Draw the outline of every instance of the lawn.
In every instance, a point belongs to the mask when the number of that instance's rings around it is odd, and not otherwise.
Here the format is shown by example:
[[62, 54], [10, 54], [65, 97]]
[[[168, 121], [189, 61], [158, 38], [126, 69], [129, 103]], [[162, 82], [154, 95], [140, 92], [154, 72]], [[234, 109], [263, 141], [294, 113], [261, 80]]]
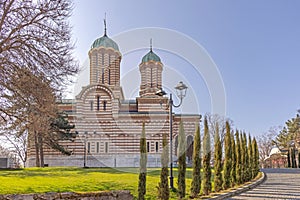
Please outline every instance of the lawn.
[[[88, 192], [97, 191], [120, 190], [129, 190], [135, 197], [137, 196], [138, 176], [138, 168], [79, 168], [73, 167], [69, 168], [63, 167], [48, 167], [46, 168], [30, 168], [18, 170], [0, 170], [0, 194], [38, 193], [53, 192]], [[150, 168], [147, 174], [147, 190], [146, 199], [156, 199], [157, 190], [156, 187], [158, 185], [160, 173], [160, 169], [152, 169]], [[187, 193], [190, 191], [191, 175], [191, 169], [187, 169], [186, 179]], [[175, 187], [177, 187], [177, 170], [175, 167], [174, 172], [174, 178]], [[172, 199], [176, 199], [176, 193], [172, 191], [171, 195]]]

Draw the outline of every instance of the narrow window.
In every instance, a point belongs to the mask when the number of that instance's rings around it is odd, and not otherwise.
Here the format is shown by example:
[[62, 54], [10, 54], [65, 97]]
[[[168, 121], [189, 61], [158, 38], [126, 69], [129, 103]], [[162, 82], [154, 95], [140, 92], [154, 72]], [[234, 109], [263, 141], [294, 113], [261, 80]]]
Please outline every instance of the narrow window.
[[106, 109], [107, 101], [103, 101], [103, 109], [105, 112]]
[[96, 83], [98, 83], [99, 79], [99, 71], [100, 70], [96, 69]]
[[97, 142], [96, 145], [96, 152], [99, 153], [99, 142]]
[[98, 66], [98, 54], [96, 52], [95, 57], [95, 62], [97, 68]]
[[108, 142], [105, 142], [105, 153], [108, 153]]
[[90, 153], [90, 142], [88, 142], [88, 153]]
[[104, 84], [104, 68], [102, 68], [102, 84]]
[[111, 82], [111, 76], [110, 78], [111, 74], [111, 70], [109, 68], [108, 73], [108, 83], [110, 86]]
[[150, 152], [150, 144], [151, 143], [147, 142], [147, 152]]
[[100, 108], [100, 96], [97, 96], [97, 109], [99, 112]]
[[93, 101], [90, 101], [90, 109], [92, 112], [93, 108]]
[[159, 148], [159, 143], [157, 141], [155, 144], [155, 151], [158, 152]]
[[102, 53], [102, 67], [104, 67], [104, 53]]
[[150, 78], [151, 84], [150, 82], [151, 86], [150, 86], [152, 89], [153, 85], [153, 79], [152, 81], [153, 77], [152, 78], [153, 74], [153, 70], [154, 69], [150, 68]]

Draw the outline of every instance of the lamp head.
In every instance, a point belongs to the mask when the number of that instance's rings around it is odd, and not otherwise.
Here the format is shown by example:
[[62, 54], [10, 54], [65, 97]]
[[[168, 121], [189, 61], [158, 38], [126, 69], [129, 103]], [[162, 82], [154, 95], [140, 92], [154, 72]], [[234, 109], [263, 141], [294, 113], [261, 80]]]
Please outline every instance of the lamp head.
[[183, 98], [186, 96], [186, 92], [188, 87], [181, 81], [180, 81], [175, 88], [177, 93], [177, 96], [182, 99]]

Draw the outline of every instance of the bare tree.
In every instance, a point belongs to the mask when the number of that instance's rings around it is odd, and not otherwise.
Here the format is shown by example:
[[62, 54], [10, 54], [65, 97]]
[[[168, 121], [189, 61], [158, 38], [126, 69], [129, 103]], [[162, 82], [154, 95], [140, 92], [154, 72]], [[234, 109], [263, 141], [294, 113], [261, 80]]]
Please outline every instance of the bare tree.
[[266, 158], [269, 156], [270, 152], [274, 145], [274, 140], [279, 133], [282, 128], [281, 126], [273, 126], [275, 127], [271, 127], [267, 132], [260, 135], [261, 136], [256, 137], [257, 139], [258, 146], [259, 150], [259, 161], [261, 165], [263, 165]]
[[[209, 127], [209, 129], [211, 136], [212, 144], [215, 142], [213, 141], [215, 137], [216, 131], [219, 130], [219, 134], [222, 147], [223, 147], [224, 142], [225, 138], [226, 130], [226, 122], [227, 120], [231, 128], [232, 126], [233, 128], [233, 121], [230, 119], [223, 116], [221, 116], [217, 114], [212, 114], [208, 113], [206, 114], [207, 118]], [[217, 127], [218, 125], [218, 129]]]
[[43, 149], [45, 138], [49, 138], [49, 131], [51, 128], [51, 121], [57, 117], [56, 96], [70, 81], [70, 77], [74, 75], [78, 72], [78, 63], [73, 59], [72, 53], [74, 46], [71, 41], [71, 28], [68, 22], [72, 9], [72, 0], [0, 0], [0, 117], [1, 127], [9, 132], [15, 133], [18, 138], [28, 131], [28, 137], [30, 141], [34, 141], [37, 154], [38, 166], [43, 166]]
[[[67, 20], [71, 13], [72, 9], [72, 4], [71, 0], [39, 0], [35, 1], [29, 0], [0, 0], [0, 116], [4, 122], [19, 119], [23, 121], [22, 111], [28, 107], [39, 93], [39, 91], [34, 90], [42, 84], [48, 84], [52, 89], [59, 90], [63, 88], [69, 81], [69, 77], [77, 73], [78, 67], [72, 56], [73, 45], [71, 42], [70, 26]], [[38, 77], [39, 81], [35, 87], [27, 88], [26, 92], [21, 87], [25, 87], [18, 83], [19, 79], [24, 73], [31, 82], [31, 77]], [[22, 104], [18, 106], [20, 99], [26, 106]]]

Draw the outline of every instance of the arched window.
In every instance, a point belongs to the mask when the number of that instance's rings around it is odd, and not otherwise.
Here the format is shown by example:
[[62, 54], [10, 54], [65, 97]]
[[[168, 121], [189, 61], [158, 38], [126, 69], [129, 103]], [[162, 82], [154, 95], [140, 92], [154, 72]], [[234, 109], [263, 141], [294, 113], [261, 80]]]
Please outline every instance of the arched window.
[[150, 152], [150, 142], [147, 142], [147, 152]]
[[97, 99], [97, 109], [99, 112], [100, 108], [100, 96], [98, 94]]
[[151, 66], [150, 71], [150, 86], [152, 89], [153, 85], [153, 70]]
[[104, 53], [101, 54], [102, 60], [101, 58], [102, 62], [102, 67], [104, 67]]
[[110, 86], [111, 82], [111, 71], [112, 70], [108, 69], [108, 83]]
[[104, 78], [105, 80], [104, 72], [104, 68], [102, 68], [102, 75], [101, 73], [102, 80], [102, 84], [104, 84]]
[[157, 153], [159, 150], [159, 142], [155, 142], [155, 152]]
[[105, 111], [106, 110], [107, 102], [108, 101], [103, 101], [103, 110]]

